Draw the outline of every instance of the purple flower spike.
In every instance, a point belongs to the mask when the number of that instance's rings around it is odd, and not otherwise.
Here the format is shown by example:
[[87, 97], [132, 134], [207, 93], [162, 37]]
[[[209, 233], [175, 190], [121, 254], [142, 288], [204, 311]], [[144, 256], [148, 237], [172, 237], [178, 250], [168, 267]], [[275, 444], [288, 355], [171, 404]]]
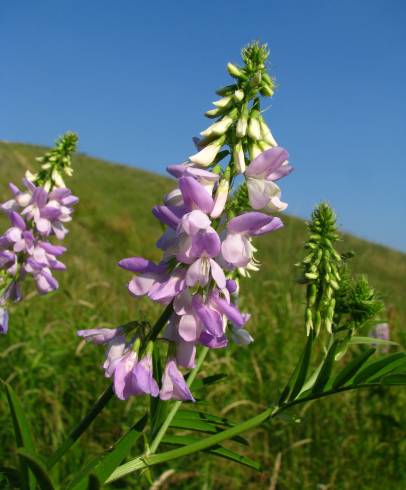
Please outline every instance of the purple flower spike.
[[162, 381], [162, 387], [160, 391], [160, 399], [165, 400], [192, 401], [194, 402], [195, 400], [181, 373], [178, 368], [174, 359], [169, 359], [167, 363], [163, 374]]

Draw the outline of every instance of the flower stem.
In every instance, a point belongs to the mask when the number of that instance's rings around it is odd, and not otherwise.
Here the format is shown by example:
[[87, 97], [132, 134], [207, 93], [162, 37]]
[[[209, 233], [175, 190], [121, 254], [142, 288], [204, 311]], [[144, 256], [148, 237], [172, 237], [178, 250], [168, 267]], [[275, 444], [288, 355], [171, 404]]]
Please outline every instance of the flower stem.
[[[177, 412], [182, 404], [182, 401], [176, 401], [173, 406], [151, 444], [148, 451], [148, 454], [154, 453], [157, 449], [161, 441], [164, 436]], [[187, 380], [187, 384], [190, 388], [203, 362], [206, 357], [209, 350], [208, 346], [201, 349], [201, 351], [194, 368], [190, 373]]]

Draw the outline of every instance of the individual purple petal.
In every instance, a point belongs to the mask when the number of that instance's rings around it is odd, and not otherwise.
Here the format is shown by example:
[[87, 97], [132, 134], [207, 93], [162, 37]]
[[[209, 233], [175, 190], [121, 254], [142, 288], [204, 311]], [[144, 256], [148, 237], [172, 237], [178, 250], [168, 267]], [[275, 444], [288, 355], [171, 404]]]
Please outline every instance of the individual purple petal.
[[253, 211], [255, 212], [248, 212], [238, 216], [230, 220], [227, 226], [228, 231], [232, 233], [244, 233], [248, 235], [251, 235], [257, 232], [262, 228], [267, 225], [272, 221], [273, 217], [266, 214]]
[[183, 291], [186, 285], [185, 282], [185, 270], [178, 269], [173, 272], [169, 279], [163, 282], [159, 283], [155, 283], [152, 287], [148, 295], [152, 300], [165, 304], [169, 303], [176, 296]]
[[221, 246], [221, 242], [219, 237], [217, 233], [213, 228], [210, 227], [205, 230], [201, 230], [196, 234], [193, 237], [191, 249], [191, 255], [195, 257], [216, 257], [220, 252]]
[[223, 270], [215, 260], [211, 259], [210, 262], [211, 274], [216, 284], [220, 289], [224, 289], [226, 286], [226, 280], [225, 275]]
[[48, 253], [52, 255], [57, 256], [61, 255], [68, 250], [64, 247], [59, 245], [55, 245], [48, 242], [39, 241], [39, 246], [43, 249]]
[[212, 300], [220, 312], [224, 314], [235, 326], [241, 328], [245, 323], [245, 319], [241, 312], [238, 309], [238, 308], [231, 303], [229, 303], [225, 300], [217, 295], [212, 297]]
[[122, 335], [118, 335], [111, 340], [106, 351], [106, 358], [103, 367], [105, 370], [105, 376], [110, 377], [113, 375], [117, 362], [121, 359], [124, 354], [126, 346], [126, 338]]
[[142, 273], [147, 272], [158, 273], [163, 271], [162, 265], [157, 265], [153, 262], [141, 257], [133, 257], [129, 258], [124, 258], [118, 262], [118, 266], [126, 270], [137, 273]]
[[249, 165], [245, 173], [246, 177], [255, 177], [259, 176], [263, 178], [267, 178], [271, 180], [276, 180], [288, 174], [292, 170], [291, 167], [280, 170], [284, 162], [288, 160], [289, 156], [288, 152], [284, 149], [280, 147], [276, 147], [265, 151], [258, 155]]
[[201, 344], [206, 346], [212, 349], [219, 349], [224, 348], [228, 345], [228, 341], [226, 336], [224, 334], [219, 337], [214, 336], [210, 334], [210, 333], [206, 331], [202, 331], [199, 341]]
[[24, 219], [17, 213], [13, 211], [9, 214], [9, 217], [12, 225], [17, 228], [23, 231], [24, 230], [26, 229], [26, 224]]
[[180, 223], [179, 229], [189, 235], [192, 236], [196, 234], [201, 230], [205, 230], [209, 228], [211, 223], [210, 218], [204, 213], [200, 210], [194, 210], [184, 215]]
[[174, 359], [169, 359], [167, 363], [163, 374], [162, 381], [162, 386], [160, 392], [160, 399], [165, 400], [191, 401], [195, 401], [181, 373], [178, 368]]
[[78, 330], [77, 335], [84, 338], [85, 341], [91, 342], [95, 344], [104, 344], [110, 342], [114, 338], [119, 335], [123, 330], [119, 328], [112, 329], [108, 328], [100, 328], [98, 329], [94, 329]]
[[176, 229], [184, 212], [183, 208], [179, 208], [174, 206], [168, 206], [158, 205], [160, 206], [155, 206], [152, 210], [153, 215], [162, 223], [167, 225], [174, 229]]
[[213, 208], [214, 203], [212, 197], [203, 186], [192, 177], [187, 176], [179, 178], [179, 187], [182, 193], [184, 202], [186, 207], [191, 210], [196, 209], [196, 208], [206, 213], [210, 213]]
[[114, 391], [117, 397], [122, 400], [127, 400], [132, 393], [131, 386], [130, 372], [134, 367], [137, 360], [137, 355], [134, 351], [130, 351], [119, 359], [116, 363], [114, 371], [114, 382], [113, 380]]
[[263, 226], [263, 227], [252, 233], [250, 234], [253, 236], [258, 236], [274, 231], [283, 227], [283, 223], [281, 219], [278, 217], [273, 217], [271, 221], [267, 224]]
[[195, 367], [196, 346], [194, 342], [188, 342], [178, 341], [176, 344], [176, 361], [178, 365], [185, 368], [190, 369]]
[[183, 315], [180, 319], [178, 329], [179, 336], [186, 342], [194, 342], [198, 340], [202, 327], [194, 315]]
[[192, 287], [198, 284], [203, 287], [207, 285], [209, 281], [210, 265], [210, 261], [206, 257], [202, 257], [197, 259], [188, 269], [186, 275], [186, 286]]
[[220, 337], [224, 334], [223, 327], [223, 323], [220, 313], [213, 309], [203, 303], [199, 295], [195, 295], [192, 301], [192, 305], [197, 316], [207, 330], [210, 334], [216, 337]]
[[244, 267], [250, 262], [251, 258], [251, 247], [248, 239], [242, 235], [237, 233], [237, 234], [230, 233], [223, 242], [221, 250], [224, 260], [228, 263], [236, 267]]
[[133, 279], [129, 282], [128, 287], [130, 293], [136, 297], [143, 296], [149, 293], [152, 287], [157, 281], [156, 274], [143, 274], [139, 276], [133, 277]]
[[236, 292], [238, 288], [237, 282], [235, 280], [231, 279], [227, 279], [226, 283], [226, 287], [230, 294], [232, 294]]
[[159, 392], [159, 387], [153, 376], [152, 358], [151, 354], [147, 354], [138, 362], [130, 373], [130, 378], [131, 386], [130, 390], [132, 394], [136, 395], [141, 394], [148, 394], [154, 397], [158, 396]]

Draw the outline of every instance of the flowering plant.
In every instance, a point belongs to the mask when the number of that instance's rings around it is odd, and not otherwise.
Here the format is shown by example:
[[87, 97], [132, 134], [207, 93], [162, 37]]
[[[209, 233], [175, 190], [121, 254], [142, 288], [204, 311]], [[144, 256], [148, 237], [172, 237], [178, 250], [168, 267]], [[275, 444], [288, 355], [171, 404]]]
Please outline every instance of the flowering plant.
[[[240, 434], [275, 418], [293, 406], [341, 392], [374, 386], [405, 384], [406, 355], [401, 352], [372, 359], [379, 345], [394, 345], [390, 340], [362, 336], [360, 332], [382, 308], [382, 303], [365, 279], [353, 279], [349, 267], [350, 254], [340, 254], [334, 246], [339, 238], [335, 216], [329, 205], [322, 203], [314, 209], [305, 246], [306, 255], [300, 264], [299, 282], [306, 287], [306, 302], [304, 314], [304, 349], [285, 387], [280, 386], [278, 398], [262, 412], [239, 424], [205, 412], [198, 390], [220, 380], [223, 375], [201, 378], [197, 375], [210, 349], [226, 349], [230, 341], [240, 345], [248, 345], [254, 340], [249, 332], [250, 313], [239, 309], [239, 296], [243, 294], [240, 278], [250, 276], [261, 267], [256, 257], [255, 238], [282, 228], [282, 218], [273, 215], [287, 209], [277, 182], [292, 171], [287, 151], [277, 144], [261, 113], [261, 98], [273, 96], [274, 83], [267, 71], [268, 49], [254, 42], [242, 50], [242, 67], [230, 63], [226, 66], [234, 82], [216, 92], [221, 97], [205, 115], [216, 120], [195, 139], [196, 152], [183, 163], [169, 166], [168, 171], [176, 180], [176, 187], [153, 210], [153, 215], [164, 227], [157, 244], [163, 258], [159, 263], [140, 257], [123, 258], [118, 265], [133, 275], [128, 284], [129, 293], [136, 298], [144, 296], [165, 307], [154, 325], [134, 320], [113, 329], [94, 328], [77, 332], [87, 341], [107, 346], [103, 372], [112, 382], [90, 410], [53, 454], [44, 459], [37, 454], [20, 403], [10, 385], [5, 386], [13, 417], [21, 465], [18, 475], [21, 488], [63, 488], [74, 489], [97, 488], [136, 472], [149, 480], [152, 466], [202, 451], [260, 470], [255, 461], [223, 446], [225, 440], [245, 443]], [[88, 463], [66, 481], [56, 483], [52, 470], [114, 396], [121, 400], [140, 395], [151, 397], [150, 409], [112, 448]], [[46, 201], [40, 207], [35, 199], [35, 207], [26, 212], [39, 232], [60, 233], [60, 228], [52, 213], [41, 214]], [[145, 442], [142, 454], [122, 464], [141, 435]], [[189, 431], [189, 435], [167, 435], [174, 427]], [[161, 443], [176, 445], [175, 449], [158, 452]], [[343, 364], [341, 360], [350, 356], [351, 360]]]

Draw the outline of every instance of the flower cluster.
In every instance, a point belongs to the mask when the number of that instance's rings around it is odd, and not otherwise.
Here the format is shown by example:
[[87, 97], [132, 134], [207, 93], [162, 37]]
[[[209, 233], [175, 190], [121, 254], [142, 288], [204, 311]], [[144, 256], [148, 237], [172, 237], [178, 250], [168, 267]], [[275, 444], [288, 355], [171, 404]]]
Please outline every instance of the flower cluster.
[[[267, 48], [253, 43], [243, 52], [244, 68], [229, 64], [227, 69], [236, 82], [218, 91], [224, 97], [213, 104], [217, 107], [205, 114], [209, 117], [219, 119], [194, 140], [198, 150], [186, 163], [168, 166], [168, 172], [177, 179], [177, 187], [164, 197], [163, 204], [153, 207], [153, 215], [166, 228], [156, 244], [164, 256], [159, 264], [140, 257], [122, 259], [118, 265], [134, 274], [128, 286], [129, 292], [135, 297], [145, 296], [162, 305], [172, 305], [173, 311], [162, 336], [169, 344], [168, 355], [160, 389], [153, 378], [151, 357], [152, 345], [147, 348], [145, 356], [138, 357], [140, 337], [128, 338], [129, 334], [118, 329], [107, 332], [103, 329], [78, 332], [85, 339], [108, 344], [107, 357], [104, 366], [106, 376], [113, 378], [116, 395], [122, 399], [143, 392], [163, 399], [194, 400], [179, 368], [191, 369], [195, 366], [196, 347], [200, 344], [211, 349], [227, 347], [229, 336], [238, 344], [249, 344], [253, 339], [245, 327], [250, 315], [239, 310], [237, 303], [240, 277], [245, 271], [259, 269], [254, 257], [253, 238], [275, 231], [283, 225], [281, 219], [266, 213], [284, 210], [287, 205], [280, 200], [281, 191], [275, 182], [291, 172], [287, 151], [277, 145], [260, 112], [259, 94], [271, 96], [273, 84], [265, 69], [265, 63], [268, 53]], [[247, 199], [243, 206], [235, 205], [235, 195], [243, 195], [234, 188], [240, 174], [246, 179], [241, 186], [246, 190]], [[231, 159], [225, 166], [219, 163], [228, 155]]]
[[73, 206], [79, 201], [65, 185], [61, 175], [62, 171], [71, 176], [70, 153], [75, 149], [77, 138], [74, 134], [68, 133], [57, 142], [57, 148], [43, 157], [42, 161], [46, 160], [38, 174], [34, 175], [28, 172], [23, 180], [23, 191], [12, 183], [8, 184], [14, 197], [0, 205], [1, 209], [6, 213], [10, 221], [10, 226], [0, 237], [0, 333], [6, 333], [8, 329], [8, 303], [22, 300], [20, 285], [26, 274], [33, 276], [39, 294], [46, 294], [58, 288], [58, 283], [51, 271], [65, 270], [65, 265], [58, 259], [67, 249], [62, 246], [53, 244], [49, 241], [53, 235], [61, 241], [68, 232], [64, 225], [72, 219]]

